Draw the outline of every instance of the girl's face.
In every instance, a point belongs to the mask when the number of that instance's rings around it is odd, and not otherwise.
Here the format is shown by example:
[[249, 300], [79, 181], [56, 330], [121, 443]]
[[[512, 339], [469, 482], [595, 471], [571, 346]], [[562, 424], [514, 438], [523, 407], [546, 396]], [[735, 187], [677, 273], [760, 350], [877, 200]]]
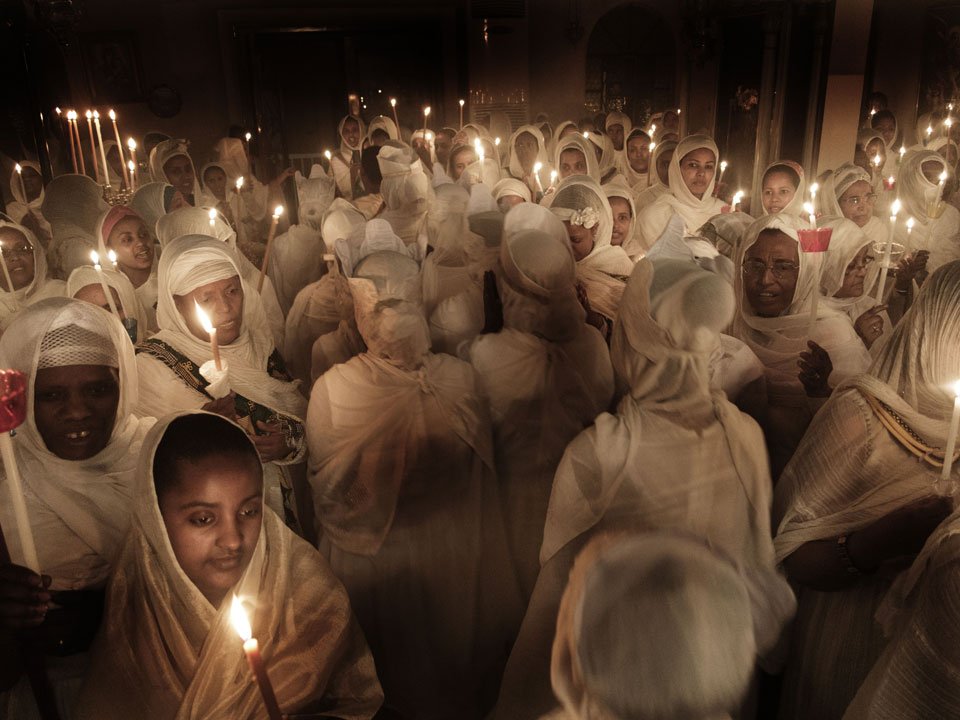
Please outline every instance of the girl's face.
[[226, 197], [226, 187], [227, 177], [225, 173], [221, 168], [213, 167], [208, 169], [204, 175], [204, 184], [217, 199], [223, 201]]
[[772, 171], [765, 176], [762, 189], [762, 200], [763, 206], [767, 213], [774, 214], [781, 212], [791, 201], [794, 197], [797, 189], [793, 184], [792, 178], [786, 172]]
[[262, 471], [259, 464], [248, 456], [213, 454], [194, 462], [181, 460], [178, 464], [178, 478], [167, 486], [157, 500], [174, 554], [185, 574], [214, 607], [218, 607], [230, 590], [236, 586], [250, 561], [260, 535], [262, 520]]
[[589, 229], [579, 225], [573, 225], [569, 222], [565, 220], [564, 224], [566, 227], [575, 259], [578, 261], [582, 260], [588, 256], [594, 247], [596, 233], [598, 229], [596, 225]]
[[[19, 290], [25, 288], [33, 281], [35, 273], [35, 260], [33, 247], [24, 235], [13, 228], [5, 227], [0, 230], [0, 251], [6, 264], [14, 290]], [[6, 276], [0, 271], [0, 286], [4, 291], [9, 291]]]
[[611, 240], [611, 244], [617, 246], [621, 246], [626, 239], [629, 232], [632, 219], [629, 202], [626, 199], [617, 197], [610, 197], [609, 201], [613, 215], [613, 230]]
[[575, 149], [566, 149], [561, 152], [559, 160], [560, 161], [559, 176], [562, 179], [572, 175], [584, 175], [588, 174], [587, 163], [584, 155], [582, 151]]
[[680, 165], [681, 175], [684, 183], [690, 191], [696, 198], [701, 199], [712, 181], [715, 173], [715, 154], [707, 148], [700, 148], [687, 154], [681, 158]]
[[342, 139], [352, 148], [358, 148], [360, 141], [360, 129], [359, 124], [355, 118], [348, 118], [344, 123], [342, 129]]
[[154, 258], [154, 247], [144, 222], [139, 217], [126, 217], [117, 223], [112, 230], [106, 244], [111, 249], [117, 254], [117, 261], [120, 269], [147, 270], [152, 267]]
[[200, 340], [209, 341], [209, 336], [197, 319], [196, 304], [202, 308], [217, 331], [217, 336], [220, 344], [228, 345], [236, 340], [241, 333], [244, 295], [239, 275], [203, 285], [183, 296], [173, 295], [175, 304], [192, 335]]

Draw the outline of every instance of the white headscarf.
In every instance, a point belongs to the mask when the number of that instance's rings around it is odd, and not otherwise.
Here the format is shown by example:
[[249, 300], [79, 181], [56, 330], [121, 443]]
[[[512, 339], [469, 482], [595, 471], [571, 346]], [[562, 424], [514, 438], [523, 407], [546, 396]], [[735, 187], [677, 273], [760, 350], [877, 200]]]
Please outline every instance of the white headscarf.
[[[132, 527], [110, 585], [106, 613], [79, 705], [81, 718], [167, 717], [188, 720], [217, 717], [260, 717], [264, 712], [263, 701], [244, 658], [239, 637], [230, 620], [231, 596], [218, 608], [213, 607], [184, 572], [175, 556], [158, 503], [153, 472], [154, 455], [169, 425], [183, 414], [166, 417], [147, 435], [139, 460], [138, 482]], [[318, 552], [294, 535], [268, 507], [264, 506], [260, 533], [253, 555], [234, 592], [245, 604], [280, 706], [289, 713], [320, 701], [338, 716], [355, 720], [371, 718], [383, 701], [372, 658], [359, 628], [353, 620], [347, 593]]]
[[[772, 171], [788, 169], [796, 173], [799, 180], [795, 194], [787, 206], [783, 208], [780, 212], [789, 214], [806, 220], [806, 214], [803, 208], [803, 204], [807, 201], [806, 194], [806, 190], [807, 186], [803, 169], [799, 164], [789, 160], [777, 160], [767, 166], [761, 179], [765, 179], [768, 174]], [[770, 215], [763, 206], [761, 197], [761, 203], [762, 215]]]
[[409, 244], [416, 243], [423, 228], [431, 194], [431, 187], [429, 179], [424, 172], [421, 162], [408, 147], [400, 148], [387, 145], [383, 147], [377, 157], [378, 164], [382, 175], [381, 191], [384, 201], [384, 211], [380, 217], [388, 221], [405, 243]]
[[243, 140], [238, 138], [226, 137], [221, 139], [215, 144], [213, 149], [215, 160], [225, 172], [230, 181], [242, 176], [250, 180], [252, 176], [246, 151]]
[[393, 119], [383, 115], [379, 115], [369, 122], [365, 138], [367, 142], [372, 143], [372, 136], [375, 130], [382, 130], [388, 135], [390, 140], [397, 141], [401, 141], [399, 131]]
[[[942, 191], [938, 184], [927, 180], [922, 171], [922, 165], [928, 162], [936, 162], [941, 172], [947, 168], [946, 162], [940, 154], [932, 150], [917, 149], [909, 151], [905, 156], [897, 182], [897, 191], [903, 205], [903, 214], [896, 230], [897, 242], [904, 244], [908, 251], [928, 250], [930, 254], [927, 264], [928, 271], [932, 271], [947, 263], [960, 258], [960, 214], [955, 207], [945, 202], [940, 205], [942, 213], [937, 219], [929, 215], [931, 206], [935, 204]], [[916, 222], [914, 228], [908, 236], [903, 218], [912, 216]]]
[[[361, 118], [353, 115], [347, 115], [340, 119], [337, 129], [337, 133], [340, 140], [339, 151], [342, 156], [347, 159], [351, 157], [353, 152], [360, 152], [363, 142], [366, 136], [365, 125]], [[344, 136], [343, 131], [343, 127], [348, 119], [356, 120], [358, 127], [358, 144], [354, 146], [349, 145]]]
[[586, 138], [593, 149], [594, 154], [598, 148], [601, 152], [598, 162], [601, 181], [605, 183], [616, 173], [616, 162], [618, 154], [609, 136], [596, 132], [589, 132]]
[[544, 178], [549, 178], [551, 168], [544, 138], [538, 127], [534, 125], [523, 125], [510, 135], [507, 146], [509, 155], [507, 165], [508, 171], [513, 178], [525, 181], [534, 173], [527, 174], [522, 167], [516, 149], [516, 142], [522, 133], [528, 133], [534, 137], [537, 143], [537, 154], [534, 160], [534, 165], [538, 162], [542, 163], [541, 174], [541, 183]]
[[[20, 180], [20, 174], [13, 169], [10, 176], [9, 189], [14, 202], [7, 205], [7, 211], [15, 222], [20, 222], [25, 214], [31, 211], [43, 218], [41, 210], [45, 196], [45, 190], [42, 185], [39, 196], [28, 203], [22, 191]], [[19, 162], [22, 170], [29, 168], [42, 177], [40, 165], [33, 161], [23, 160]]]
[[70, 275], [66, 283], [65, 297], [74, 298], [77, 292], [86, 287], [92, 285], [100, 287], [101, 277], [108, 287], [116, 290], [120, 301], [118, 308], [126, 317], [137, 321], [137, 336], [134, 342], [138, 342], [147, 338], [150, 331], [146, 314], [129, 279], [121, 272], [103, 267], [100, 272], [91, 266], [82, 266], [75, 269]]
[[816, 199], [816, 209], [818, 214], [835, 217], [842, 217], [843, 213], [838, 200], [855, 182], [862, 181], [872, 183], [871, 174], [859, 166], [851, 162], [842, 164], [824, 181], [823, 186]]
[[89, 251], [97, 247], [96, 228], [99, 217], [109, 206], [102, 200], [102, 188], [85, 175], [68, 174], [55, 177], [46, 188], [42, 209], [45, 218], [50, 223], [52, 234], [50, 253], [54, 274], [61, 272], [67, 274], [75, 267], [89, 261]]
[[516, 196], [520, 197], [526, 202], [532, 202], [531, 190], [526, 184], [521, 181], [511, 177], [501, 179], [497, 184], [493, 186], [492, 192], [494, 199], [498, 201], [503, 198], [509, 196]]
[[611, 126], [618, 124], [622, 126], [624, 139], [625, 140], [630, 133], [633, 127], [632, 120], [624, 113], [616, 110], [608, 113], [605, 122], [604, 129], [608, 131]]
[[154, 182], [169, 182], [164, 168], [166, 163], [171, 159], [178, 156], [188, 157], [194, 172], [194, 186], [192, 192], [195, 203], [200, 195], [200, 187], [195, 165], [189, 153], [189, 141], [182, 139], [171, 139], [163, 142], [156, 146], [150, 153], [149, 166], [151, 177]]
[[[639, 173], [631, 167], [628, 155], [628, 143], [631, 138], [645, 137], [649, 142], [649, 135], [641, 128], [637, 127], [624, 134], [624, 147], [619, 153], [617, 158], [618, 168], [629, 186], [636, 192], [640, 192], [652, 184], [651, 179], [656, 176], [653, 152], [650, 155], [647, 173]], [[653, 151], [656, 152], [656, 146]]]
[[0, 331], [5, 330], [18, 312], [24, 308], [45, 298], [63, 296], [65, 288], [63, 280], [54, 280], [49, 278], [46, 257], [42, 246], [30, 230], [20, 225], [0, 219], [0, 229], [9, 228], [20, 233], [33, 250], [34, 270], [33, 279], [26, 287], [11, 292], [0, 289]]
[[820, 285], [823, 297], [821, 301], [826, 307], [841, 311], [846, 311], [862, 304], [869, 304], [872, 308], [873, 302], [868, 293], [873, 288], [880, 270], [880, 258], [867, 267], [863, 295], [850, 298], [839, 298], [833, 297], [843, 285], [848, 265], [865, 246], [872, 245], [871, 239], [853, 222], [845, 218], [820, 219], [818, 226], [832, 229], [830, 245], [828, 249], [823, 255], [823, 264]]
[[635, 258], [643, 253], [643, 249], [636, 236], [637, 226], [637, 212], [633, 193], [630, 188], [616, 180], [601, 186], [608, 201], [613, 198], [622, 198], [628, 202], [631, 218], [629, 227], [621, 246], [630, 258]]
[[560, 157], [565, 150], [578, 150], [584, 155], [586, 164], [587, 172], [586, 174], [596, 182], [599, 183], [601, 179], [601, 169], [596, 156], [593, 143], [584, 137], [579, 133], [575, 133], [567, 136], [557, 142], [554, 157], [554, 168], [559, 172], [561, 164]]
[[173, 188], [167, 181], [147, 183], [138, 188], [129, 202], [129, 207], [136, 211], [144, 221], [152, 237], [156, 238], [158, 220], [167, 213], [166, 194], [167, 188]]
[[[154, 419], [139, 419], [132, 414], [137, 403], [138, 387], [133, 346], [119, 321], [110, 314], [90, 304], [67, 298], [49, 298], [23, 310], [0, 339], [0, 361], [4, 367], [18, 370], [27, 376], [27, 418], [18, 429], [14, 443], [25, 488], [36, 502], [59, 517], [65, 527], [96, 557], [95, 566], [86, 570], [86, 586], [96, 585], [106, 579], [129, 525], [137, 454], [146, 433]], [[71, 326], [79, 328], [89, 337], [98, 337], [97, 347], [86, 347], [87, 354], [101, 355], [105, 360], [94, 363], [80, 354], [81, 364], [117, 364], [120, 394], [112, 434], [105, 448], [89, 459], [76, 461], [62, 459], [47, 449], [35, 421], [34, 392], [43, 339], [52, 331]], [[55, 577], [54, 589], [72, 588], [77, 576], [57, 577], [56, 566], [62, 559], [59, 548], [40, 542], [38, 546], [42, 569]], [[16, 533], [7, 533], [6, 538], [15, 558], [20, 556]]]
[[[201, 193], [197, 201], [198, 206], [216, 207], [222, 203], [232, 211], [230, 207], [230, 194], [229, 196], [231, 174], [228, 172], [226, 163], [218, 161], [214, 161], [204, 165], [201, 169], [198, 178], [201, 185]], [[217, 168], [224, 172], [226, 177], [225, 196], [224, 201], [217, 197], [210, 189], [205, 181], [206, 172], [212, 168]]]

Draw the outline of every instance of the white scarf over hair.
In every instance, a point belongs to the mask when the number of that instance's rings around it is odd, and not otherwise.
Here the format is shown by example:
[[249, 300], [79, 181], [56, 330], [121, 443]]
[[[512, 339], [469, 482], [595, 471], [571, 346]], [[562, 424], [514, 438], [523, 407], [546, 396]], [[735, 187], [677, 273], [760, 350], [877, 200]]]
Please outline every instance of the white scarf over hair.
[[633, 193], [630, 188], [616, 180], [601, 186], [608, 201], [614, 198], [620, 198], [627, 201], [631, 215], [630, 223], [621, 246], [630, 258], [636, 258], [643, 254], [643, 250], [637, 238], [637, 212]]
[[[930, 254], [926, 267], [930, 272], [947, 263], [960, 258], [960, 211], [946, 202], [942, 203], [943, 213], [938, 219], [928, 215], [928, 207], [936, 202], [941, 192], [938, 183], [929, 181], [923, 174], [922, 165], [928, 162], [937, 163], [940, 172], [946, 169], [946, 162], [939, 153], [928, 149], [912, 149], [905, 155], [897, 181], [898, 194], [903, 204], [901, 219], [897, 224], [896, 241], [906, 246], [908, 251], [928, 250]], [[904, 218], [912, 216], [916, 222], [908, 238]]]
[[99, 216], [110, 207], [102, 200], [102, 189], [90, 178], [84, 175], [70, 174], [55, 177], [46, 188], [42, 208], [44, 216], [51, 226], [52, 240], [48, 250], [51, 263], [51, 272], [54, 277], [65, 277], [76, 267], [89, 263], [89, 252], [97, 248], [96, 230]]
[[676, 150], [678, 143], [674, 141], [663, 141], [656, 144], [651, 154], [648, 173], [648, 187], [638, 192], [636, 196], [636, 202], [638, 213], [653, 204], [660, 196], [669, 192], [669, 185], [661, 182], [657, 168], [657, 163], [662, 154]]
[[[817, 196], [815, 206], [818, 214], [831, 217], [844, 217], [839, 198], [855, 183], [859, 181], [872, 182], [870, 173], [853, 163], [845, 163], [839, 167], [824, 181], [823, 186]], [[869, 239], [875, 243], [885, 243], [888, 238], [888, 226], [879, 218], [872, 215], [862, 229]]]
[[[615, 319], [624, 285], [624, 279], [632, 272], [633, 264], [624, 249], [610, 244], [612, 232], [612, 212], [603, 189], [588, 176], [574, 175], [562, 180], [556, 192], [548, 196], [545, 203], [559, 220], [583, 225], [589, 228], [597, 226], [593, 249], [587, 256], [577, 262], [577, 277], [584, 284], [592, 309], [611, 319]], [[555, 204], [565, 188], [580, 188], [587, 200], [582, 207], [572, 208], [559, 207]]]
[[582, 153], [585, 159], [587, 169], [586, 174], [598, 184], [601, 179], [601, 170], [596, 155], [593, 144], [580, 133], [574, 133], [567, 136], [557, 142], [554, 155], [554, 167], [559, 173], [561, 165], [560, 158], [564, 150], [576, 150]]
[[[131, 342], [117, 318], [91, 304], [65, 298], [49, 298], [23, 311], [0, 340], [0, 360], [4, 367], [18, 370], [27, 376], [27, 419], [17, 430], [14, 445], [32, 523], [41, 525], [42, 534], [35, 533], [42, 573], [53, 576], [52, 590], [70, 590], [98, 586], [105, 581], [129, 527], [134, 490], [137, 455], [145, 435], [154, 422], [152, 418], [139, 419], [132, 414], [138, 398], [137, 370]], [[90, 331], [112, 344], [118, 358], [119, 400], [110, 440], [104, 449], [87, 460], [71, 461], [55, 456], [46, 446], [36, 425], [34, 389], [42, 339], [49, 331], [72, 324]], [[22, 562], [22, 553], [16, 533], [6, 531], [6, 539], [15, 562]], [[15, 527], [9, 503], [0, 503], [0, 523], [6, 529]]]
[[532, 168], [529, 174], [524, 171], [516, 150], [516, 143], [521, 134], [528, 133], [533, 136], [537, 143], [537, 154], [534, 160], [534, 167], [537, 162], [541, 163], [540, 176], [541, 184], [545, 190], [548, 185], [552, 167], [550, 164], [545, 142], [542, 133], [536, 125], [523, 125], [511, 134], [507, 146], [509, 155], [507, 165], [510, 176], [515, 179], [523, 181], [531, 192], [537, 191], [536, 178]]
[[319, 702], [327, 711], [351, 720], [371, 719], [383, 700], [372, 657], [353, 616], [345, 589], [316, 550], [294, 535], [269, 508], [263, 507], [261, 532], [252, 557], [235, 589], [217, 609], [204, 597], [182, 569], [174, 553], [158, 503], [153, 472], [155, 452], [175, 414], [161, 420], [147, 436], [140, 457], [133, 524], [109, 587], [106, 613], [79, 703], [79, 717], [100, 720], [140, 717], [198, 720], [217, 717], [251, 718], [264, 716], [263, 700], [247, 666], [240, 639], [230, 620], [231, 598], [235, 594], [244, 602], [280, 707], [288, 714]]
[[0, 288], [0, 332], [6, 329], [20, 310], [45, 298], [62, 296], [65, 292], [65, 283], [61, 280], [49, 279], [46, 257], [42, 246], [30, 230], [20, 225], [0, 219], [0, 229], [8, 228], [22, 234], [25, 241], [33, 247], [34, 272], [33, 279], [26, 287], [11, 292]]
[[722, 211], [724, 203], [713, 195], [716, 179], [716, 173], [704, 192], [702, 198], [698, 198], [692, 193], [684, 182], [680, 164], [685, 156], [699, 149], [706, 149], [713, 153], [714, 160], [718, 160], [719, 152], [713, 139], [704, 135], [692, 135], [683, 139], [677, 146], [670, 163], [669, 172], [669, 192], [662, 195], [652, 204], [640, 211], [638, 222], [641, 242], [647, 247], [653, 244], [664, 230], [671, 215], [677, 213], [684, 221], [686, 234], [695, 235], [697, 230], [712, 217]]
[[150, 153], [149, 166], [151, 177], [154, 182], [170, 182], [166, 175], [165, 164], [174, 157], [181, 156], [187, 157], [190, 162], [194, 172], [194, 186], [191, 193], [196, 203], [200, 196], [200, 186], [196, 171], [196, 167], [189, 153], [189, 141], [182, 139], [171, 139], [163, 142], [156, 146]]
[[[27, 202], [21, 187], [20, 176], [14, 168], [11, 173], [9, 186], [10, 194], [13, 199], [6, 207], [6, 213], [15, 222], [20, 223], [27, 213], [32, 213], [38, 220], [41, 226], [45, 231], [50, 232], [50, 226], [42, 213], [42, 207], [45, 196], [45, 189], [41, 186], [39, 197]], [[42, 177], [40, 165], [35, 161], [21, 160], [20, 165], [23, 170], [30, 168]]]
[[617, 161], [619, 171], [635, 194], [645, 190], [651, 184], [650, 179], [657, 175], [653, 162], [653, 153], [650, 153], [647, 173], [640, 173], [634, 170], [630, 164], [628, 152], [628, 143], [631, 138], [645, 137], [650, 142], [648, 134], [640, 127], [624, 132], [624, 147], [618, 154]]
[[425, 173], [421, 162], [409, 148], [399, 148], [391, 146], [384, 146], [376, 158], [382, 175], [381, 191], [384, 201], [384, 210], [380, 217], [390, 223], [397, 235], [407, 244], [419, 243], [421, 234], [425, 232], [425, 221], [431, 197], [431, 187], [429, 179]]
[[66, 282], [65, 297], [74, 298], [77, 292], [86, 287], [92, 285], [100, 287], [101, 277], [108, 287], [116, 290], [120, 301], [118, 308], [128, 318], [136, 319], [137, 325], [137, 341], [145, 340], [150, 334], [146, 312], [144, 310], [129, 279], [121, 271], [105, 268], [98, 271], [90, 265], [76, 268], [70, 275]]
[[[828, 309], [844, 313], [854, 321], [863, 313], [875, 305], [874, 300], [870, 295], [879, 275], [882, 258], [873, 247], [871, 239], [854, 222], [844, 218], [829, 218], [818, 221], [818, 227], [832, 229], [830, 246], [824, 254], [820, 285], [822, 296], [820, 302]], [[868, 265], [864, 283], [864, 291], [860, 296], [848, 298], [838, 298], [834, 296], [841, 288], [844, 282], [847, 267], [865, 246], [869, 246], [868, 255], [874, 257], [874, 262]]]
[[[803, 206], [807, 200], [806, 195], [806, 190], [807, 186], [803, 169], [799, 164], [789, 160], [777, 160], [770, 164], [766, 169], [762, 177], [764, 180], [771, 171], [782, 170], [788, 168], [798, 175], [799, 182], [794, 195], [790, 202], [779, 212], [784, 213], [803, 219], [807, 219], [808, 213], [805, 212]], [[763, 207], [761, 202], [762, 215], [766, 215], [770, 214]]]

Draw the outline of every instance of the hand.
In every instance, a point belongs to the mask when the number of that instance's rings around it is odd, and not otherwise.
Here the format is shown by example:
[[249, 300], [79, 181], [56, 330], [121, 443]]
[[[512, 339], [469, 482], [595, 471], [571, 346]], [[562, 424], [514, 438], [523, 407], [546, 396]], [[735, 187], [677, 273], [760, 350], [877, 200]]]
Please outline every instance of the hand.
[[829, 397], [832, 391], [828, 381], [833, 368], [829, 353], [812, 341], [808, 341], [809, 352], [801, 352], [798, 364], [800, 371], [798, 377], [803, 385], [807, 396], [813, 398], [820, 398]]
[[229, 394], [222, 398], [208, 402], [201, 407], [202, 410], [220, 415], [231, 420], [236, 420], [235, 393], [231, 391]]
[[256, 447], [264, 463], [283, 459], [292, 452], [286, 442], [286, 438], [282, 431], [281, 425], [277, 423], [267, 423], [259, 420], [256, 427], [266, 434], [260, 435], [250, 435], [251, 439]]
[[269, 183], [271, 189], [278, 189], [282, 183], [289, 178], [293, 177], [295, 174], [295, 169], [291, 167], [288, 167]]
[[883, 320], [881, 313], [886, 310], [887, 305], [877, 305], [860, 315], [854, 323], [854, 328], [868, 349], [870, 349], [872, 345], [883, 333]]
[[926, 266], [929, 256], [929, 251], [925, 250], [921, 250], [905, 255], [898, 263], [896, 270], [896, 278], [895, 287], [902, 292], [908, 291], [914, 278], [918, 274], [924, 274], [926, 270]]
[[52, 580], [50, 576], [41, 576], [22, 566], [5, 563], [0, 565], [0, 625], [7, 629], [14, 630], [38, 626], [45, 618], [51, 599], [51, 594], [48, 589]]
[[608, 329], [605, 317], [601, 314], [592, 310], [586, 291], [582, 283], [577, 282], [576, 291], [578, 300], [584, 309], [586, 316], [586, 323], [599, 330], [606, 338]]

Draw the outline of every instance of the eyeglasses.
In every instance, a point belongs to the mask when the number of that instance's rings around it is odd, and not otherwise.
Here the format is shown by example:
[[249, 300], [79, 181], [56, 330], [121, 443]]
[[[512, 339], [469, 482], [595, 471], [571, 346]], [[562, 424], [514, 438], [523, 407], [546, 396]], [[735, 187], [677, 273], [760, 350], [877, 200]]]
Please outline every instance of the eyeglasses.
[[862, 203], [871, 204], [875, 203], [877, 196], [874, 192], [863, 196], [854, 196], [846, 198], [840, 200], [840, 202], [856, 207], [862, 204]]
[[20, 256], [33, 255], [34, 248], [31, 244], [23, 242], [11, 247], [7, 245], [0, 243], [0, 249], [4, 258], [11, 258], [15, 256]]
[[854, 264], [852, 261], [845, 270], [845, 275], [849, 275], [859, 271], [865, 270], [877, 259], [873, 256], [868, 256], [870, 255], [864, 257], [861, 263]]
[[781, 280], [785, 276], [797, 273], [799, 269], [799, 265], [793, 262], [784, 260], [776, 260], [770, 265], [759, 259], [745, 259], [741, 267], [743, 275], [747, 277], [761, 278], [769, 269], [777, 280]]

